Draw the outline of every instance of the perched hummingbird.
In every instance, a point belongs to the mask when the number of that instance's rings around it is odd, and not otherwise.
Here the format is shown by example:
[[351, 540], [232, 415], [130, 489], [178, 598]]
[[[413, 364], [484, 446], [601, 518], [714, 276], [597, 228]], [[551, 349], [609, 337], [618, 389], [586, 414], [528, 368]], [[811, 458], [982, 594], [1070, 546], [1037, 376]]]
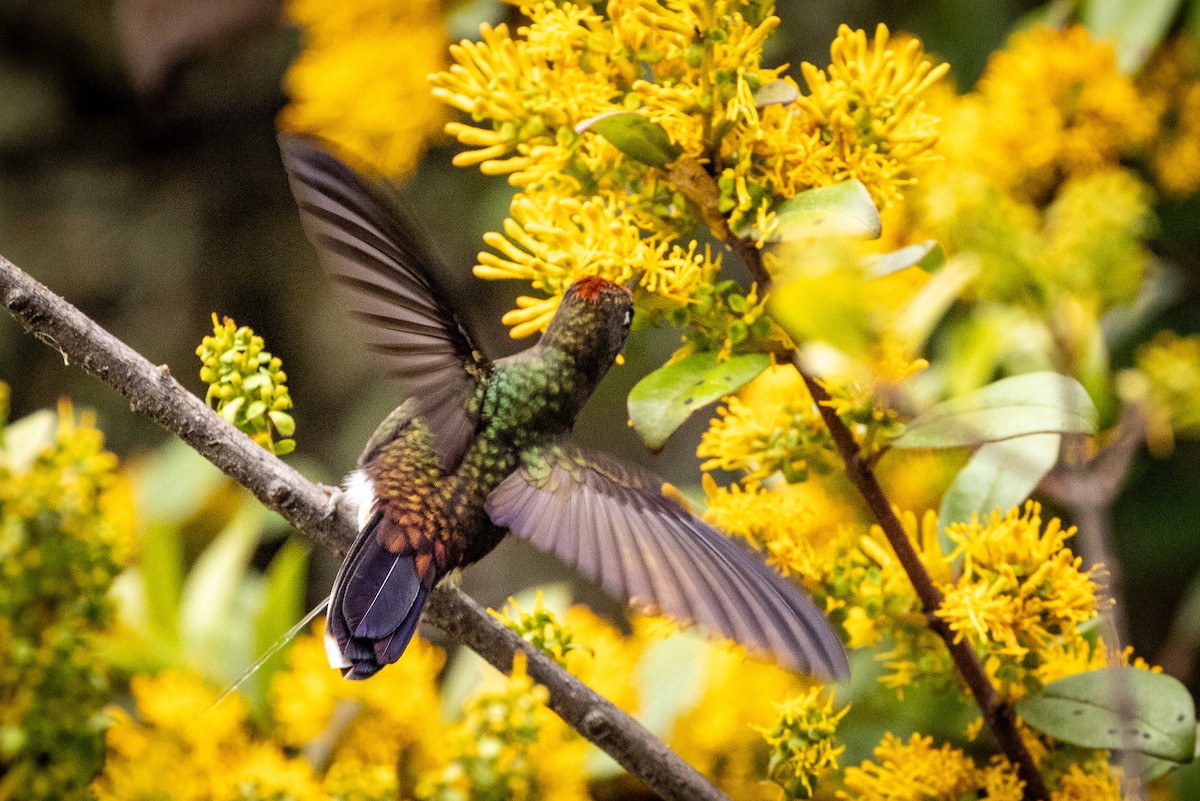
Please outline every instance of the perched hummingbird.
[[371, 345], [405, 383], [410, 396], [373, 432], [346, 487], [359, 504], [360, 532], [335, 579], [328, 611], [326, 643], [331, 663], [350, 679], [364, 679], [400, 657], [413, 635], [429, 592], [449, 571], [477, 562], [509, 532], [557, 555], [618, 597], [735, 639], [754, 652], [771, 654], [784, 666], [827, 678], [846, 678], [849, 664], [840, 640], [813, 602], [797, 587], [662, 493], [662, 481], [642, 468], [573, 444], [569, 435], [577, 415], [623, 347], [633, 314], [630, 290], [599, 277], [584, 277], [570, 286], [540, 342], [519, 354], [494, 361], [485, 358], [431, 276], [432, 257], [395, 207], [382, 183], [366, 180], [314, 142], [298, 137], [281, 138], [282, 156], [306, 231], [349, 306], [371, 331]]

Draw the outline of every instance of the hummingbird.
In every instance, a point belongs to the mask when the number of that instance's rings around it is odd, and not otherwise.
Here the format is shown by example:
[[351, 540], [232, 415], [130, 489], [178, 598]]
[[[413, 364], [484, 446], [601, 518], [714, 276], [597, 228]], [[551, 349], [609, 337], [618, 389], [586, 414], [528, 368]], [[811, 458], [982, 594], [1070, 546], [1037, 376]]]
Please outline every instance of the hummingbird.
[[358, 508], [359, 533], [336, 576], [328, 607], [325, 645], [331, 665], [349, 679], [365, 679], [400, 658], [413, 635], [429, 593], [447, 574], [482, 559], [509, 533], [551, 552], [618, 598], [738, 641], [752, 653], [773, 657], [784, 667], [828, 679], [843, 679], [850, 673], [846, 653], [834, 629], [805, 592], [663, 492], [663, 481], [638, 465], [575, 444], [569, 435], [578, 414], [624, 346], [634, 311], [631, 291], [601, 277], [581, 277], [565, 291], [558, 310], [535, 346], [496, 361], [486, 357], [434, 278], [439, 265], [383, 181], [361, 175], [312, 138], [285, 136], [280, 139], [282, 158], [307, 236], [351, 312], [365, 322], [370, 344], [407, 391], [407, 398], [374, 430], [345, 486]]

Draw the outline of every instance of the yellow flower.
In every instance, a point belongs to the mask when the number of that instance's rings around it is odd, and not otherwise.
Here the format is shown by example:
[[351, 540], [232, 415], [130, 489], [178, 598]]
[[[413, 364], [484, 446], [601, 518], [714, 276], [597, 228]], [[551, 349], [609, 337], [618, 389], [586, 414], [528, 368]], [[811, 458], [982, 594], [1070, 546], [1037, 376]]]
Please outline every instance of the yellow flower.
[[796, 368], [791, 365], [776, 365], [769, 368], [717, 410], [718, 416], [712, 420], [697, 449], [697, 456], [707, 459], [700, 465], [703, 471], [719, 469], [745, 472], [748, 480], [762, 480], [779, 471], [790, 482], [804, 481], [810, 469], [827, 473], [836, 460], [827, 430]]
[[1148, 186], [1127, 170], [1113, 169], [1067, 178], [1045, 213], [1046, 256], [1043, 274], [1057, 289], [1091, 301], [1098, 312], [1132, 302], [1143, 282], [1143, 273], [1150, 256], [1144, 242], [1151, 229], [1151, 194]]
[[508, 600], [508, 605], [499, 613], [489, 609], [490, 614], [523, 639], [547, 655], [561, 666], [566, 667], [566, 655], [573, 650], [580, 649], [590, 650], [589, 646], [576, 642], [572, 632], [561, 624], [555, 615], [545, 607], [542, 591], [537, 591], [534, 608], [528, 613], [523, 610], [511, 596]]
[[290, 101], [278, 117], [280, 129], [319, 136], [345, 151], [348, 158], [370, 165], [375, 172], [398, 177], [411, 172], [430, 143], [439, 135], [445, 118], [444, 107], [430, 95], [426, 75], [444, 66], [445, 36], [438, 0], [410, 0], [399, 5], [392, 0], [349, 0], [333, 8], [312, 0], [288, 0], [284, 9], [291, 20], [301, 28], [305, 47], [283, 80]]
[[287, 746], [302, 747], [335, 725], [343, 726], [333, 757], [335, 762], [348, 757], [364, 764], [394, 766], [400, 763], [402, 753], [407, 767], [414, 772], [431, 765], [441, 733], [437, 679], [445, 660], [444, 652], [415, 636], [403, 658], [367, 682], [348, 682], [328, 666], [320, 633], [324, 623], [317, 623], [313, 635], [298, 638], [287, 656], [287, 668], [272, 676], [270, 695], [277, 738]]
[[653, 236], [643, 237], [637, 223], [622, 213], [622, 202], [609, 195], [580, 198], [540, 192], [516, 196], [511, 207], [512, 217], [504, 222], [504, 235], [493, 232], [484, 235], [485, 242], [500, 253], [480, 252], [474, 272], [478, 277], [488, 279], [521, 279], [530, 281], [533, 288], [545, 292], [549, 297], [518, 296], [516, 309], [505, 314], [502, 322], [513, 327], [511, 335], [517, 339], [545, 329], [567, 288], [582, 276], [599, 276], [624, 285], [634, 280], [646, 291], [676, 303], [686, 303], [696, 286], [716, 275], [720, 265], [705, 248], [702, 252], [694, 241], [686, 249]]
[[933, 149], [938, 139], [937, 118], [927, 111], [922, 96], [948, 72], [948, 64], [934, 65], [923, 55], [919, 40], [909, 39], [899, 46], [889, 46], [889, 30], [880, 23], [870, 43], [865, 32], [842, 25], [831, 47], [831, 62], [826, 72], [807, 62], [800, 67], [810, 93], [798, 99], [794, 108], [775, 105], [763, 109], [758, 151], [771, 182], [780, 196], [789, 197], [804, 189], [854, 179], [862, 181], [879, 207], [887, 207], [899, 199], [901, 187], [914, 182], [913, 174], [934, 157]]
[[983, 778], [978, 768], [962, 751], [947, 744], [934, 749], [932, 738], [914, 734], [906, 745], [889, 732], [874, 752], [875, 762], [868, 760], [858, 767], [847, 767], [844, 778], [847, 791], [839, 791], [838, 798], [860, 801], [955, 801], [980, 788]]
[[807, 691], [791, 698], [778, 705], [779, 719], [773, 728], [760, 730], [772, 751], [768, 774], [772, 780], [783, 787], [788, 798], [808, 798], [812, 796], [816, 782], [822, 774], [838, 769], [837, 757], [846, 749], [835, 737], [838, 723], [849, 710], [849, 705], [834, 713], [833, 708], [833, 691], [826, 692], [823, 687], [814, 687]]
[[[963, 128], [978, 131], [981, 137], [974, 143], [976, 159], [992, 180], [1023, 198], [1044, 199], [1063, 178], [1115, 166], [1120, 156], [1147, 142], [1157, 127], [1154, 112], [1118, 67], [1112, 42], [1095, 40], [1085, 28], [1076, 26], [1060, 30], [1036, 28], [1016, 34], [1005, 49], [993, 54], [975, 92], [981, 107], [982, 121]], [[955, 120], [947, 119], [947, 131], [955, 128]]]
[[987, 654], [985, 661], [993, 674], [1000, 670], [1006, 677], [1001, 690], [1020, 698], [1029, 654], [1051, 656], [1059, 646], [1059, 638], [1073, 639], [1078, 625], [1096, 616], [1098, 609], [1097, 587], [1092, 573], [1081, 570], [1081, 560], [1065, 547], [1065, 539], [1074, 534], [1074, 529], [1063, 530], [1055, 518], [1043, 528], [1038, 504], [1029, 502], [1023, 513], [1016, 508], [1003, 515], [996, 510], [985, 523], [951, 524], [945, 533], [957, 547], [947, 559], [962, 558], [962, 576], [954, 583], [943, 583], [944, 603], [937, 613], [960, 638], [965, 637]]
[[777, 700], [806, 692], [813, 686], [812, 679], [794, 674], [773, 665], [749, 659], [740, 647], [731, 645], [706, 649], [704, 691], [697, 704], [678, 718], [667, 741], [682, 758], [696, 768], [732, 798], [777, 801], [778, 789], [766, 782], [764, 769], [769, 759], [769, 747], [757, 727], [778, 718]]
[[1152, 341], [1140, 347], [1136, 355], [1136, 366], [1144, 375], [1148, 390], [1149, 433], [1147, 439], [1155, 453], [1162, 455], [1169, 454], [1176, 436], [1190, 439], [1200, 437], [1200, 336], [1181, 337], [1173, 332], [1164, 331], [1158, 333]]
[[1122, 801], [1119, 778], [1114, 772], [1107, 771], [1102, 775], [1086, 772], [1079, 765], [1071, 764], [1058, 779], [1059, 788], [1051, 792], [1051, 801]]
[[324, 789], [334, 801], [392, 801], [400, 797], [397, 773], [393, 765], [371, 764], [364, 763], [347, 755], [336, 761], [330, 766], [323, 779]]
[[1178, 36], [1162, 47], [1146, 66], [1138, 80], [1139, 86], [1161, 116], [1162, 125], [1157, 136], [1150, 146], [1150, 160], [1159, 187], [1168, 195], [1187, 196], [1200, 188], [1200, 61], [1195, 40], [1187, 36]]

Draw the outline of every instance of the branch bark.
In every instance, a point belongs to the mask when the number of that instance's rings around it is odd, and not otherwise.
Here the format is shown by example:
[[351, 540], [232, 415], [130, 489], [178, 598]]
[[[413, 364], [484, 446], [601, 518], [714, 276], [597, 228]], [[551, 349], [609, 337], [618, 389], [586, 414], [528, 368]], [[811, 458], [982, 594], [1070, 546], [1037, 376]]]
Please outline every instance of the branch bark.
[[[818, 380], [801, 364], [798, 354], [793, 354], [793, 361], [814, 400], [844, 463], [848, 478], [861, 495], [883, 531], [911, 581], [924, 609], [929, 625], [944, 641], [996, 740], [1024, 783], [1024, 797], [1038, 801], [1049, 801], [1049, 793], [1032, 756], [1021, 737], [1012, 710], [1001, 701], [977, 654], [966, 638], [958, 639], [937, 614], [943, 598], [918, 556], [869, 464], [863, 458], [851, 431], [827, 402], [830, 397]], [[753, 243], [734, 235], [718, 206], [719, 190], [713, 177], [697, 162], [682, 159], [670, 168], [668, 179], [700, 209], [701, 216], [712, 232], [740, 257], [764, 295], [773, 281], [763, 261], [761, 251]]]
[[[132, 409], [171, 431], [317, 543], [339, 556], [344, 554], [357, 532], [352, 511], [335, 503], [335, 497], [254, 443], [179, 384], [164, 366], [155, 366], [50, 290], [0, 255], [0, 291], [5, 307], [30, 333], [127, 398]], [[425, 610], [426, 619], [503, 671], [509, 672], [517, 649], [526, 652], [529, 675], [549, 689], [549, 706], [565, 721], [664, 798], [682, 801], [729, 801], [727, 797], [641, 725], [521, 639], [456, 588], [442, 586], [432, 592]]]

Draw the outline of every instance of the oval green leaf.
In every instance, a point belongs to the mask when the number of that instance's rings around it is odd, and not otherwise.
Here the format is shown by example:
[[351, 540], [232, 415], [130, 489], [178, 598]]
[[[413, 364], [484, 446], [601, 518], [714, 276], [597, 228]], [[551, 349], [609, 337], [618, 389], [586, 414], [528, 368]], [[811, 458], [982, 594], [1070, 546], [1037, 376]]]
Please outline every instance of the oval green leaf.
[[[943, 532], [950, 523], [969, 521], [975, 513], [983, 517], [996, 509], [1007, 510], [1022, 503], [1032, 492], [1057, 461], [1061, 439], [1060, 433], [1030, 435], [986, 444], [977, 449], [967, 464], [957, 475], [943, 498], [938, 517], [939, 532]], [[949, 553], [951, 544], [943, 538], [943, 551]]]
[[[767, 243], [830, 236], [844, 236], [872, 239], [878, 238], [882, 231], [882, 222], [878, 211], [864, 185], [855, 179], [834, 185], [807, 190], [782, 203], [776, 210], [777, 226], [770, 236], [766, 237]], [[755, 238], [761, 238], [754, 229], [747, 234]]]
[[1094, 670], [1061, 679], [1047, 685], [1040, 694], [1023, 699], [1016, 704], [1017, 711], [1026, 722], [1038, 730], [1061, 741], [1087, 748], [1137, 752], [1178, 763], [1190, 762], [1195, 754], [1196, 720], [1194, 701], [1185, 686], [1173, 677], [1128, 667]]
[[576, 133], [581, 134], [586, 131], [592, 131], [602, 136], [627, 156], [654, 167], [664, 167], [677, 159], [682, 152], [682, 148], [671, 140], [665, 129], [637, 112], [629, 111], [616, 111], [599, 115], [580, 122], [575, 129]]
[[1084, 388], [1075, 379], [1052, 372], [1039, 372], [1003, 379], [966, 395], [950, 399], [931, 408], [909, 423], [904, 433], [891, 443], [896, 448], [942, 448], [969, 447], [1031, 434], [1052, 433], [1095, 433], [1097, 415], [1096, 408]]
[[670, 436], [696, 411], [745, 385], [769, 366], [771, 358], [764, 354], [746, 354], [718, 362], [714, 352], [700, 352], [667, 365], [646, 376], [633, 387], [628, 398], [628, 411], [634, 428], [652, 453], [660, 451]]

